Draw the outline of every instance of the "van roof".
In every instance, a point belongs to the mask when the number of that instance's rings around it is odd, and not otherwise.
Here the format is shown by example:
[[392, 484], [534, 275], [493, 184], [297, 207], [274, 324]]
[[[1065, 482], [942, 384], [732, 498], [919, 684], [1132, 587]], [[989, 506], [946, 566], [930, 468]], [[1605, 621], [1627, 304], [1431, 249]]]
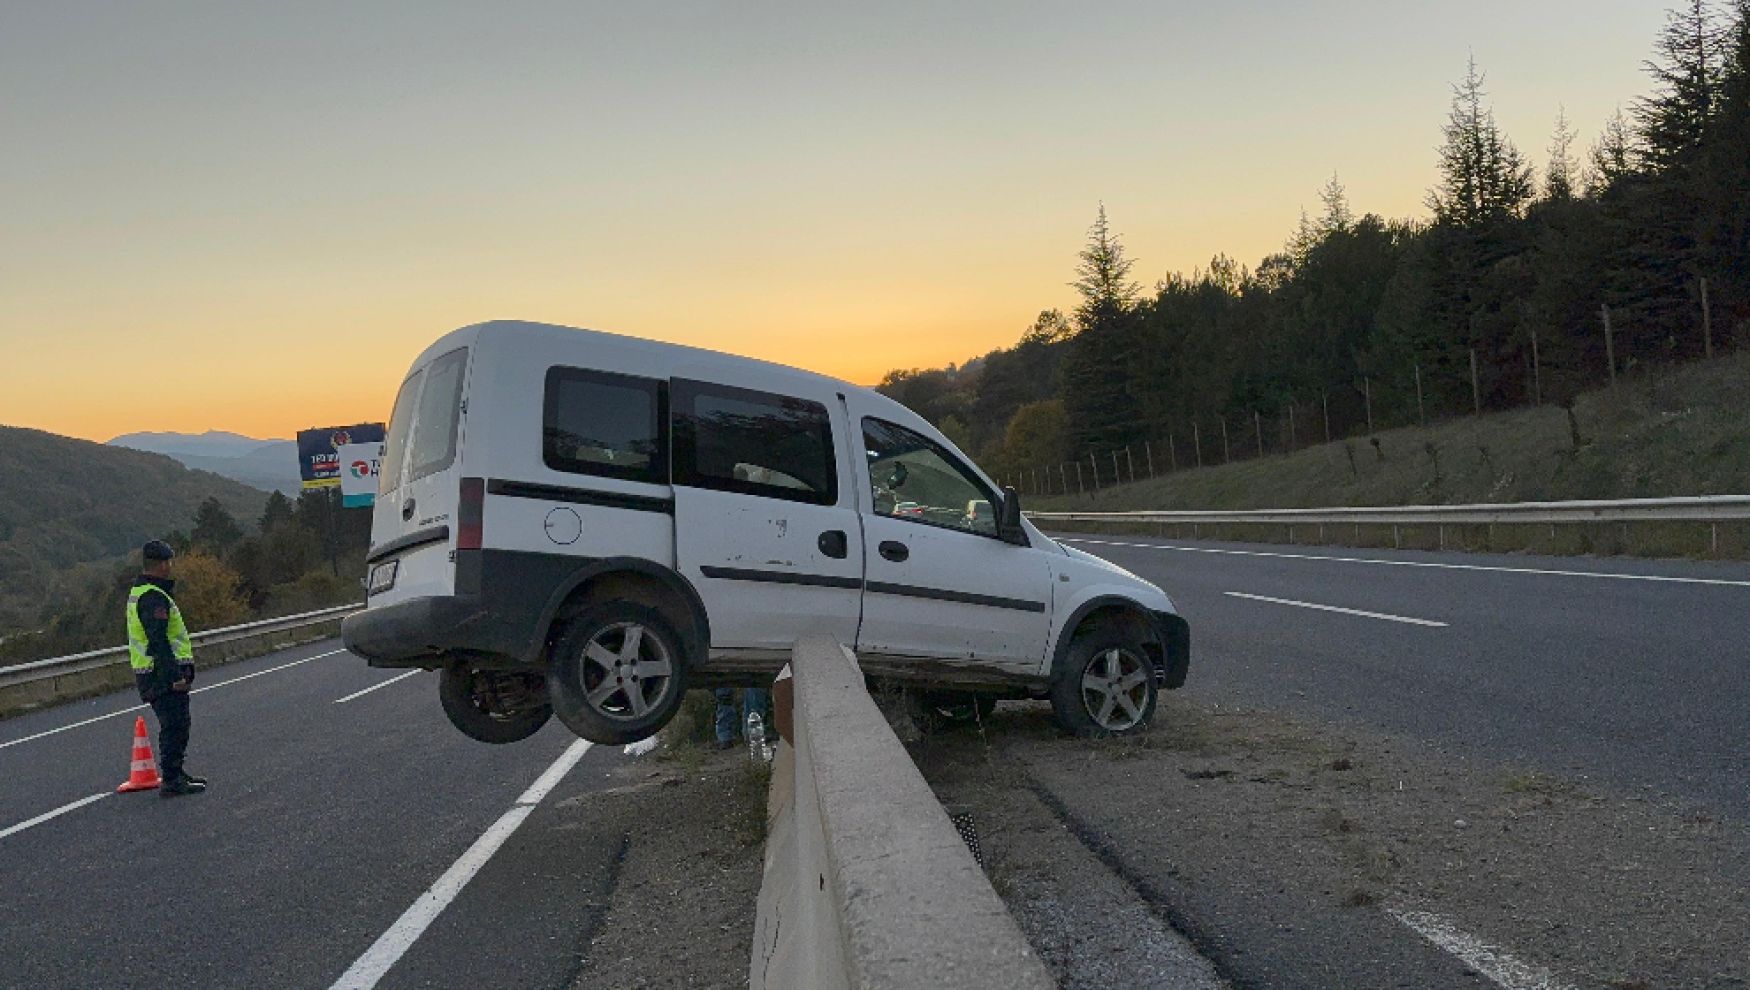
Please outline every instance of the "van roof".
[[544, 339], [564, 343], [575, 343], [579, 334], [596, 338], [622, 352], [677, 356], [722, 363], [742, 371], [775, 378], [831, 386], [840, 390], [851, 388], [866, 392], [874, 390], [833, 377], [763, 360], [744, 357], [710, 349], [658, 341], [616, 333], [537, 322], [500, 319], [465, 326], [441, 336], [423, 351], [412, 366], [419, 367], [441, 354], [460, 346], [515, 337], [519, 345], [525, 345], [533, 339]]

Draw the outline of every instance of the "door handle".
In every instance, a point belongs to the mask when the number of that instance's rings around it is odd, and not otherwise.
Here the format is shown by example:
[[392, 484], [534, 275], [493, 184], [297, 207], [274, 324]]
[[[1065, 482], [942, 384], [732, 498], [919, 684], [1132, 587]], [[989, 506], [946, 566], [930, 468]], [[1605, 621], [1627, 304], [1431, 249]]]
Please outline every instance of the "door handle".
[[821, 553], [827, 557], [835, 559], [845, 559], [848, 555], [848, 541], [846, 533], [840, 530], [829, 530], [820, 534], [817, 541], [817, 545]]
[[903, 562], [909, 558], [909, 548], [904, 544], [896, 541], [888, 540], [879, 544], [878, 551], [883, 558], [893, 562]]
[[414, 514], [416, 503], [414, 498], [410, 497], [404, 501], [402, 508], [401, 515], [404, 521], [412, 520]]

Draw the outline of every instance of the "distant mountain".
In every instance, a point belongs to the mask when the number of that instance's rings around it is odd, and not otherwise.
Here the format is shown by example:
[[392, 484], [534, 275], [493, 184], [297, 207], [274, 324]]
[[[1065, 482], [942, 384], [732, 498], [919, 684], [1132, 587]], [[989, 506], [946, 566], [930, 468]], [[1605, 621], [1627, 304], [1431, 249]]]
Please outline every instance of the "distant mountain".
[[0, 426], [0, 631], [15, 630], [38, 615], [53, 577], [79, 564], [108, 560], [135, 549], [146, 540], [190, 529], [197, 505], [208, 496], [216, 496], [247, 529], [256, 524], [266, 500], [266, 492], [211, 473], [191, 470], [167, 456], [65, 437], [40, 431]]
[[182, 455], [228, 458], [250, 454], [266, 444], [289, 441], [258, 439], [226, 431], [210, 430], [200, 434], [191, 434], [171, 432], [141, 432], [122, 435], [107, 441], [111, 445], [169, 455], [175, 457]]
[[201, 434], [189, 434], [166, 432], [145, 432], [128, 434], [109, 440], [108, 445], [164, 454], [176, 459], [191, 469], [207, 471], [265, 490], [278, 490], [294, 496], [301, 486], [295, 442], [287, 440], [261, 440], [230, 432], [211, 430]]

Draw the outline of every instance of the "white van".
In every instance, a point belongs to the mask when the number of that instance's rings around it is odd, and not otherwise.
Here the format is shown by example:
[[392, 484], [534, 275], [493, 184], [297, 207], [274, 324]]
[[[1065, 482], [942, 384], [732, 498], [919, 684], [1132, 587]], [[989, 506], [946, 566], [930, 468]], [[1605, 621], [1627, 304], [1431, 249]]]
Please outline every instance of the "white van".
[[345, 646], [375, 666], [438, 669], [443, 708], [462, 732], [489, 743], [525, 739], [554, 714], [578, 736], [601, 743], [635, 742], [664, 726], [689, 687], [769, 683], [800, 634], [824, 632], [853, 647], [870, 676], [912, 681], [943, 707], [986, 708], [1000, 697], [1049, 697], [1060, 722], [1079, 734], [1123, 734], [1147, 725], [1159, 690], [1184, 684], [1189, 630], [1161, 589], [1112, 564], [1052, 541], [1022, 517], [1015, 491], [999, 488], [923, 418], [874, 391], [815, 374], [714, 352], [552, 325], [498, 321], [457, 329], [421, 353], [399, 391], [390, 423], [368, 558], [368, 608], [344, 621]]

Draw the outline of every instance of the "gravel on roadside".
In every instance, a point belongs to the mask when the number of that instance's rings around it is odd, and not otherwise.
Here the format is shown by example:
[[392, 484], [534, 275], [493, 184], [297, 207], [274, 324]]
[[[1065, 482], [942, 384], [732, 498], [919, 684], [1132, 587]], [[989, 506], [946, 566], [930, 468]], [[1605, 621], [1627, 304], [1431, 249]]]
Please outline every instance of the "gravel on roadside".
[[[1142, 943], [1159, 939], [1105, 879], [1114, 876], [1155, 918], [1184, 934], [1235, 986], [1308, 987], [1490, 986], [1480, 973], [1401, 924], [1392, 910], [1426, 912], [1552, 976], [1552, 985], [1622, 988], [1750, 987], [1750, 828], [1708, 810], [1613, 795], [1523, 768], [1470, 765], [1418, 742], [1317, 725], [1262, 710], [1225, 708], [1178, 694], [1164, 699], [1154, 728], [1137, 738], [1089, 742], [1059, 735], [1040, 705], [1004, 705], [981, 731], [931, 737], [912, 749], [944, 801], [973, 809], [993, 860], [993, 880], [1065, 986], [1132, 985], [1108, 978], [1097, 903], [1054, 915], [1036, 905], [1084, 885], [1088, 901], [1104, 899]], [[1029, 795], [1083, 852], [1035, 837], [1042, 820]]]

